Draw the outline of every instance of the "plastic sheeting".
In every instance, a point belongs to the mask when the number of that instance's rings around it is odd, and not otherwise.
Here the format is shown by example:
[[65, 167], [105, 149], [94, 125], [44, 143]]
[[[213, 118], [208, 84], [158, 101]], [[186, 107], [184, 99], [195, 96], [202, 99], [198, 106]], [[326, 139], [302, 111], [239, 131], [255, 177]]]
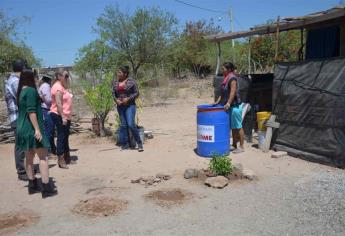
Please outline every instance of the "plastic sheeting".
[[287, 151], [292, 155], [312, 161], [333, 165], [344, 168], [345, 166], [345, 58], [340, 59], [318, 60], [295, 63], [285, 63], [277, 64], [275, 68], [273, 87], [273, 113], [277, 115], [278, 120], [280, 127], [277, 131], [274, 143], [276, 148]]

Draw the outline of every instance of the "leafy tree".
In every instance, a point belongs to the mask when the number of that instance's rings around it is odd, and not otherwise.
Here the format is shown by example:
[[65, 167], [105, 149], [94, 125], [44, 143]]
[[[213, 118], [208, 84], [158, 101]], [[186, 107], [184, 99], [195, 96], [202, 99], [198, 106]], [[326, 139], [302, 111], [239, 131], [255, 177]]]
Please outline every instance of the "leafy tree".
[[[22, 40], [18, 39], [16, 30], [19, 20], [20, 19], [15, 19], [7, 17], [4, 12], [0, 11], [0, 74], [2, 74], [11, 71], [12, 67], [12, 63], [15, 59], [20, 58], [26, 59], [29, 65], [34, 66], [40, 66], [40, 60], [33, 55], [32, 49], [27, 46]], [[25, 17], [24, 20], [28, 20]]]
[[97, 24], [96, 31], [100, 34], [101, 38], [104, 38], [111, 48], [113, 50], [124, 57], [128, 62], [131, 65], [134, 77], [137, 77], [138, 69], [144, 64], [150, 63], [155, 64], [161, 60], [161, 52], [166, 46], [170, 38], [173, 31], [172, 29], [178, 20], [171, 14], [163, 11], [158, 8], [144, 8], [136, 10], [133, 16], [123, 12], [121, 12], [118, 6], [106, 6], [104, 13], [97, 20]]
[[[275, 34], [268, 35], [260, 36], [254, 38], [251, 45], [252, 49], [252, 60], [255, 67], [257, 71], [264, 72], [272, 72], [275, 61], [276, 45], [277, 40]], [[280, 41], [277, 60], [280, 61], [294, 61], [298, 59], [298, 53], [301, 47], [300, 42], [300, 31], [295, 30], [293, 31], [281, 32], [279, 38], [280, 36]]]
[[120, 60], [122, 59], [102, 40], [98, 39], [91, 42], [87, 45], [79, 49], [78, 56], [75, 63], [74, 67], [76, 71], [82, 78], [86, 79], [88, 74], [92, 80], [92, 86], [95, 87], [101, 80], [103, 75], [112, 71], [117, 67]]
[[211, 43], [204, 39], [203, 36], [212, 34], [216, 34], [221, 32], [221, 28], [215, 25], [213, 21], [207, 22], [203, 20], [201, 20], [194, 22], [187, 22], [184, 30], [181, 36], [180, 40], [183, 50], [181, 50], [177, 53], [180, 53], [177, 58], [183, 58], [183, 62], [187, 64], [192, 70], [196, 76], [200, 77], [203, 71], [201, 70], [210, 66], [209, 60], [210, 56], [210, 49], [213, 48]]

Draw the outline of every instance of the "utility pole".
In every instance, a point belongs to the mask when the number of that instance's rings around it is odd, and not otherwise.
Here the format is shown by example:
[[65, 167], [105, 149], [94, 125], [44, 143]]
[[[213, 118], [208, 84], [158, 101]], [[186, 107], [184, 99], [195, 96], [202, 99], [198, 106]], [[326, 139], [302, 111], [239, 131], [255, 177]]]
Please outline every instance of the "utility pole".
[[[230, 32], [231, 34], [234, 30], [233, 25], [233, 17], [232, 8], [231, 6], [229, 10], [230, 24]], [[234, 39], [231, 39], [232, 47], [233, 49], [234, 47]]]

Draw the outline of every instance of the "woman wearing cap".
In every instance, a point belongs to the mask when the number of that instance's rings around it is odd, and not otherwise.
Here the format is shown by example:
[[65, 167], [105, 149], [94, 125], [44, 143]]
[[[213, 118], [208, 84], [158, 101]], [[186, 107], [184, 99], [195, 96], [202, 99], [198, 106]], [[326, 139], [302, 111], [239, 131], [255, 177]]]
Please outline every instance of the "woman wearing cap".
[[[239, 153], [244, 151], [244, 132], [242, 126], [242, 103], [240, 97], [238, 86], [238, 81], [235, 72], [236, 68], [234, 64], [230, 62], [224, 63], [222, 68], [223, 70], [224, 79], [221, 86], [221, 96], [216, 103], [224, 106], [224, 110], [229, 112], [231, 128], [232, 132], [233, 146], [235, 149], [232, 153]], [[240, 142], [240, 148], [237, 147], [237, 142]]]
[[68, 137], [69, 139], [69, 131], [71, 122], [72, 112], [72, 96], [67, 89], [69, 85], [69, 77], [68, 73], [60, 71], [55, 74], [55, 82], [51, 89], [52, 101], [50, 110], [52, 119], [57, 131], [57, 146], [58, 166], [64, 169], [68, 169], [67, 163], [71, 162], [70, 161]]
[[38, 90], [40, 97], [42, 101], [41, 107], [42, 107], [43, 116], [45, 133], [50, 143], [50, 153], [57, 155], [56, 154], [56, 147], [54, 142], [53, 129], [53, 123], [50, 115], [51, 99], [51, 81], [53, 78], [50, 74], [47, 74], [43, 75], [40, 81], [40, 85]]
[[138, 88], [136, 82], [133, 78], [129, 76], [129, 66], [121, 66], [117, 72], [117, 79], [114, 79], [112, 85], [113, 93], [113, 97], [117, 105], [117, 109], [120, 119], [121, 124], [120, 127], [120, 142], [122, 146], [122, 150], [129, 148], [129, 141], [128, 128], [132, 133], [138, 146], [138, 151], [141, 152], [143, 151], [143, 144], [138, 131], [137, 126], [135, 123], [136, 105], [135, 100], [138, 98], [139, 94]]
[[[35, 81], [35, 74], [30, 70], [24, 70], [21, 74], [17, 93], [18, 109], [19, 110], [17, 122], [16, 139], [16, 144], [25, 152], [26, 164], [26, 172], [29, 180], [28, 189], [28, 194], [33, 194], [41, 191], [43, 198], [52, 196], [57, 194], [57, 190], [52, 187], [49, 183], [49, 171], [47, 159], [48, 150], [49, 146], [49, 142], [44, 132], [43, 126], [44, 128], [41, 104], [41, 100], [37, 91]], [[40, 189], [34, 174], [34, 159], [36, 153], [40, 159], [39, 166], [42, 182], [42, 191]]]

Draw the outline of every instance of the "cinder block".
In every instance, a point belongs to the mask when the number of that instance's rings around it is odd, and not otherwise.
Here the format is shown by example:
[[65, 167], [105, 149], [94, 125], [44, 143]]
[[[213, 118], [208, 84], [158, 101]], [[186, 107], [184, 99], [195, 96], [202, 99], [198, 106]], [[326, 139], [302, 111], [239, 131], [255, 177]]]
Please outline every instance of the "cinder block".
[[287, 152], [280, 151], [272, 153], [271, 158], [280, 158], [286, 156], [288, 156], [288, 153]]

